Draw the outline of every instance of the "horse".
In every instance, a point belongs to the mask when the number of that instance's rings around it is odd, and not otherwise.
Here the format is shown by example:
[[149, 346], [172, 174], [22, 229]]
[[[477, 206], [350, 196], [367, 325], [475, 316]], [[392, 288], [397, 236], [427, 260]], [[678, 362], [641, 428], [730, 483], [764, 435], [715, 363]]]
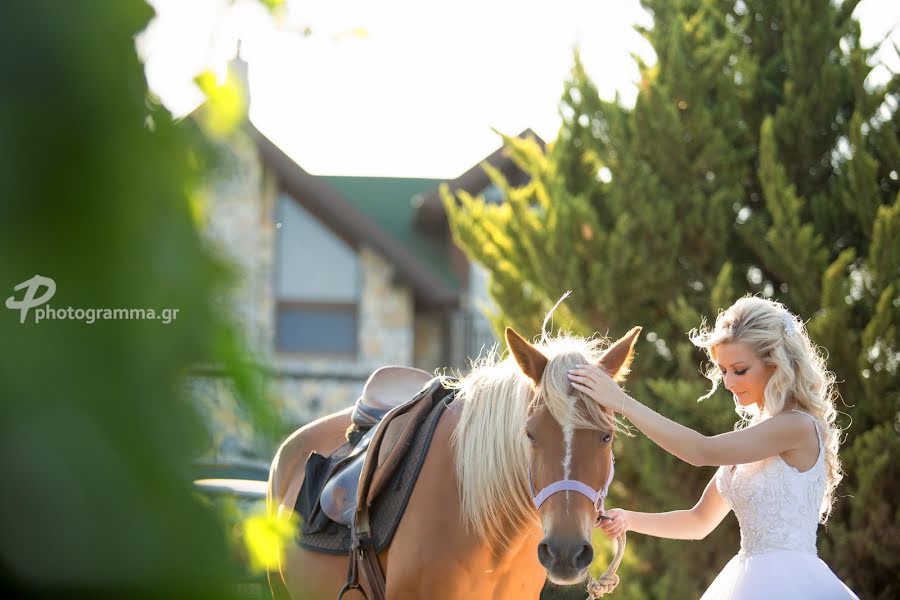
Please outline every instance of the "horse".
[[[377, 558], [385, 577], [385, 597], [392, 600], [437, 595], [444, 598], [537, 598], [547, 579], [560, 586], [584, 582], [593, 559], [592, 530], [603, 514], [603, 504], [613, 472], [612, 442], [618, 425], [613, 414], [571, 387], [567, 372], [581, 364], [597, 364], [618, 382], [627, 374], [640, 328], [636, 327], [604, 349], [600, 340], [567, 335], [545, 336], [534, 346], [508, 327], [505, 333], [509, 355], [502, 359], [493, 352], [473, 363], [470, 372], [454, 383], [456, 397], [441, 416], [411, 496], [390, 544]], [[268, 482], [268, 503], [276, 518], [289, 518], [302, 485], [306, 460], [313, 451], [326, 455], [344, 444], [352, 408], [348, 408], [303, 426], [282, 443], [273, 459]], [[348, 557], [310, 551], [290, 543], [270, 579], [274, 589], [286, 590], [292, 598], [337, 598], [347, 578]], [[604, 590], [608, 592], [618, 580], [614, 573], [624, 546], [624, 536], [610, 570], [614, 581]], [[343, 598], [365, 597], [354, 591]]]

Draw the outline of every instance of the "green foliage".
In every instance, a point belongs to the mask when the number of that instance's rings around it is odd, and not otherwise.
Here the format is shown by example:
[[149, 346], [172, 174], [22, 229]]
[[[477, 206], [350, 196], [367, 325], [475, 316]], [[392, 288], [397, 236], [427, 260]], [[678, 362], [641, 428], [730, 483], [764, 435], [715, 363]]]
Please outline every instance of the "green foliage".
[[[850, 16], [856, 2], [750, 1], [739, 3], [646, 0], [643, 4], [655, 19], [652, 29], [638, 29], [655, 48], [659, 60], [653, 68], [639, 61], [639, 92], [633, 109], [600, 98], [577, 53], [561, 104], [562, 128], [544, 156], [533, 142], [504, 138], [515, 161], [532, 176], [529, 185], [511, 190], [501, 176], [489, 171], [508, 198], [504, 205], [488, 205], [479, 198], [444, 196], [454, 237], [468, 255], [491, 272], [489, 290], [500, 311], [491, 317], [497, 329], [509, 323], [527, 335], [537, 335], [544, 314], [565, 290], [573, 290], [553, 324], [585, 334], [621, 335], [636, 323], [645, 326], [629, 385], [636, 397], [668, 416], [709, 435], [729, 430], [735, 421], [732, 403], [722, 391], [701, 405], [694, 402], [709, 388], [698, 367], [705, 358], [683, 335], [747, 292], [777, 298], [806, 319], [813, 339], [829, 351], [829, 365], [840, 383], [845, 477], [831, 521], [820, 537], [820, 554], [862, 597], [887, 598], [896, 594], [897, 535], [882, 535], [896, 526], [900, 482], [886, 472], [899, 458], [897, 444], [900, 264], [898, 191], [900, 82], [897, 77], [881, 86], [866, 83], [872, 51], [859, 46], [859, 26]], [[623, 598], [696, 598], [737, 548], [737, 524], [732, 519], [699, 544], [631, 536], [629, 556], [621, 568]], [[665, 511], [693, 506], [714, 471], [686, 466], [642, 436], [617, 440], [617, 479], [609, 502], [641, 511]]]
[[900, 453], [900, 424], [895, 416], [893, 421], [883, 422], [856, 436], [855, 441], [844, 450], [842, 458], [846, 465], [856, 465], [857, 471], [842, 487], [840, 493], [843, 497], [843, 518], [830, 520], [827, 527], [828, 535], [824, 536], [820, 545], [820, 552], [832, 556], [840, 556], [846, 582], [853, 590], [872, 590], [872, 595], [860, 597], [896, 598], [900, 590], [896, 575], [900, 566], [900, 510], [897, 505], [896, 460]]
[[20, 324], [20, 310], [1, 310], [0, 408], [0, 472], [5, 482], [0, 507], [0, 556], [5, 582], [27, 591], [42, 585], [92, 596], [228, 597], [229, 570], [224, 531], [216, 513], [193, 494], [190, 460], [205, 450], [210, 438], [183, 385], [191, 366], [223, 364], [258, 421], [274, 429], [260, 393], [259, 377], [248, 368], [237, 331], [225, 315], [234, 273], [211, 253], [198, 231], [190, 204], [209, 166], [210, 152], [191, 122], [175, 123], [168, 112], [149, 100], [143, 68], [135, 53], [134, 37], [153, 16], [148, 6], [137, 0], [111, 0], [96, 3], [87, 11], [80, 3], [15, 2], [5, 6], [0, 25], [0, 76], [5, 82], [0, 102], [0, 286], [17, 301], [26, 293], [12, 288], [38, 274], [55, 280], [56, 292], [48, 304], [54, 308], [178, 308], [178, 314], [168, 325], [158, 320], [34, 320], [35, 307]]

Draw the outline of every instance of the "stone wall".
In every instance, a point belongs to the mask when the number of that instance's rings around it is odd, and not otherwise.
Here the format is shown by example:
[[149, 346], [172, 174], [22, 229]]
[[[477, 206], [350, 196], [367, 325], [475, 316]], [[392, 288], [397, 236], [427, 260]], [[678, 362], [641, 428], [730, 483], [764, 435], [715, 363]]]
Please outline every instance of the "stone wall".
[[394, 284], [396, 270], [380, 256], [367, 248], [363, 248], [360, 254], [363, 276], [363, 290], [360, 311], [360, 362], [370, 369], [385, 364], [412, 365], [414, 301], [412, 290], [408, 287]]
[[273, 217], [276, 199], [274, 180], [262, 167], [253, 141], [238, 131], [229, 141], [218, 145], [219, 162], [215, 172], [215, 179], [207, 190], [207, 230], [210, 241], [224, 257], [240, 271], [239, 283], [232, 296], [232, 309], [237, 320], [243, 324], [247, 345], [255, 355], [267, 360], [271, 357], [274, 335], [274, 292], [272, 275], [274, 255], [275, 225]]

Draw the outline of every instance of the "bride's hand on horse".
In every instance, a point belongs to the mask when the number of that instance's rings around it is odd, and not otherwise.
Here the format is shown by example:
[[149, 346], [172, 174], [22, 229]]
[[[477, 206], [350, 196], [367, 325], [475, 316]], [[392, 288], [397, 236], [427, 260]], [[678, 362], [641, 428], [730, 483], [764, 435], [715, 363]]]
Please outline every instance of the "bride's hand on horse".
[[577, 368], [569, 371], [568, 376], [574, 388], [584, 393], [602, 406], [616, 412], [623, 413], [627, 396], [617, 383], [604, 372], [600, 367], [588, 365], [581, 365]]
[[608, 518], [602, 519], [599, 526], [608, 537], [613, 539], [618, 537], [629, 529], [629, 525], [627, 519], [626, 512], [621, 509], [612, 509], [605, 512], [604, 516]]

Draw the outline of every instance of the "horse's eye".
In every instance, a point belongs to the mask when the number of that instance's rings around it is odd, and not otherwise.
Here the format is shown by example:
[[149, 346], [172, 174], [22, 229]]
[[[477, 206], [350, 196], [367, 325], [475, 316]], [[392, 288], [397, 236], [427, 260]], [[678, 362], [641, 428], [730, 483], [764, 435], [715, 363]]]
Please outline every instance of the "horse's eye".
[[612, 439], [612, 435], [607, 433], [603, 436], [602, 441], [605, 443], [609, 443]]
[[532, 443], [535, 442], [535, 438], [532, 434], [531, 432], [526, 430], [525, 433], [528, 440], [528, 441]]

